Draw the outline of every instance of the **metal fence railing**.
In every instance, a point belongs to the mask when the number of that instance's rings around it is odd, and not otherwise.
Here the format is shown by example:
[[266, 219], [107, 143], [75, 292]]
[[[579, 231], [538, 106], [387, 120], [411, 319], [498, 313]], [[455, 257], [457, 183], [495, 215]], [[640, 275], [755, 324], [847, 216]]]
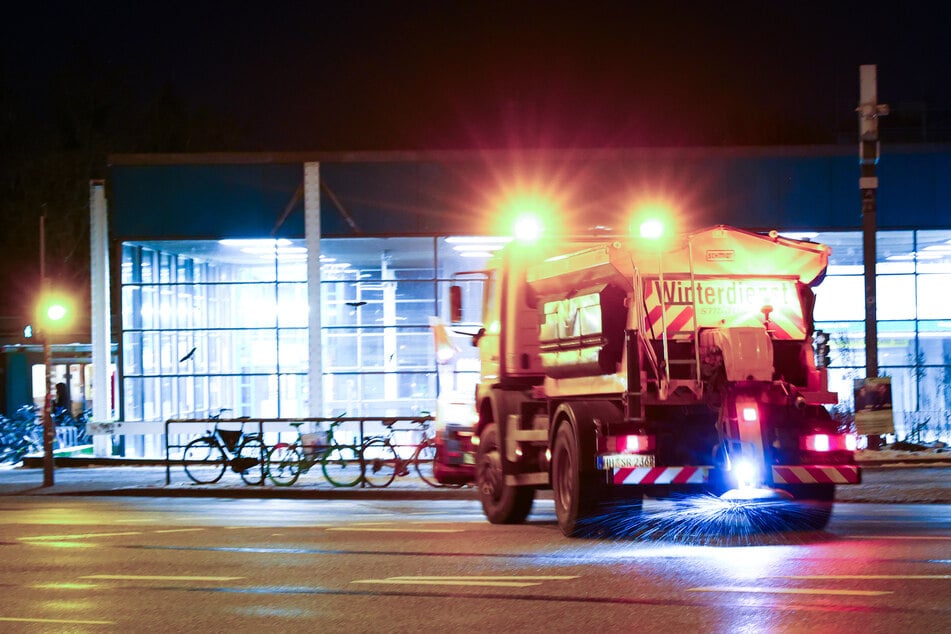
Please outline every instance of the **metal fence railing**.
[[266, 418], [241, 417], [235, 418], [167, 419], [164, 426], [165, 446], [166, 484], [170, 484], [172, 467], [181, 463], [182, 453], [187, 444], [196, 438], [212, 433], [216, 427], [221, 430], [239, 429], [248, 434], [258, 434], [266, 449], [283, 440], [297, 439], [297, 432], [295, 425], [303, 424], [319, 431], [326, 431], [332, 422], [336, 424], [335, 436], [339, 444], [353, 446], [359, 449], [375, 438], [381, 438], [391, 434], [391, 442], [401, 458], [407, 457], [419, 442], [422, 428], [415, 424], [421, 421], [432, 422], [433, 416], [384, 417]]

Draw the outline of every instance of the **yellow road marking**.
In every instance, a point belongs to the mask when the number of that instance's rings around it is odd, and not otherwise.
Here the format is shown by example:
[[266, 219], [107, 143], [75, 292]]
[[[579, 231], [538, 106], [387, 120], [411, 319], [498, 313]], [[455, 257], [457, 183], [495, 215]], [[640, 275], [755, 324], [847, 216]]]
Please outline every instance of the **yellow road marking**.
[[182, 528], [180, 529], [170, 529], [156, 530], [152, 532], [157, 533], [175, 533], [192, 532], [196, 532], [208, 530], [204, 528]]
[[399, 528], [377, 527], [329, 527], [327, 531], [374, 532], [398, 532], [421, 533], [455, 533], [464, 532], [464, 529], [434, 529], [412, 528]]
[[575, 576], [521, 576], [517, 577], [509, 576], [401, 576], [382, 579], [371, 579], [355, 580], [350, 583], [369, 584], [414, 585], [435, 585], [501, 587], [527, 587], [541, 585], [543, 581], [558, 580], [567, 580], [579, 578]]
[[368, 579], [364, 580], [355, 580], [350, 583], [363, 584], [380, 584], [403, 585], [433, 585], [462, 586], [517, 587], [519, 588], [540, 585], [542, 582], [506, 582], [498, 581], [494, 582], [484, 581], [440, 580], [410, 579]]
[[112, 621], [82, 620], [56, 619], [35, 618], [17, 617], [0, 617], [0, 622], [13, 622], [36, 623], [63, 624], [92, 625], [113, 625], [116, 623]]
[[183, 581], [231, 581], [243, 579], [245, 577], [235, 576], [175, 576], [153, 575], [119, 575], [98, 574], [94, 575], [86, 575], [79, 578], [84, 579], [115, 580], [144, 580]]
[[475, 575], [401, 575], [398, 577], [388, 577], [391, 579], [477, 579], [481, 581], [517, 581], [521, 580], [542, 581], [567, 581], [573, 579], [579, 579], [578, 575], [505, 575], [488, 577]]
[[99, 537], [124, 536], [133, 535], [141, 535], [143, 531], [130, 531], [126, 532], [98, 533], [73, 534], [65, 535], [53, 535], [20, 537], [19, 539], [23, 541], [42, 541], [57, 540], [80, 539]]
[[951, 579], [951, 575], [783, 575], [781, 576], [771, 576], [763, 578], [809, 579], [855, 580], [913, 580], [936, 579]]
[[686, 589], [689, 592], [726, 592], [749, 593], [790, 594], [831, 595], [858, 596], [880, 596], [894, 593], [890, 591], [842, 590], [836, 589], [814, 588], [778, 588], [743, 586], [712, 586], [710, 587], [699, 587]]

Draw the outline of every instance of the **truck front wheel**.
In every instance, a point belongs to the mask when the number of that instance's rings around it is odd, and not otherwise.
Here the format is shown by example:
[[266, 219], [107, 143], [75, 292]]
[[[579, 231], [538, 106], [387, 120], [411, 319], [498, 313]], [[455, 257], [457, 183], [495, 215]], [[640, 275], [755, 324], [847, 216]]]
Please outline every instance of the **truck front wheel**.
[[594, 522], [594, 517], [598, 511], [599, 503], [603, 496], [603, 486], [598, 486], [595, 475], [582, 472], [576, 437], [570, 424], [564, 424], [559, 427], [555, 440], [552, 461], [552, 483], [556, 514], [559, 526], [564, 534], [569, 537], [576, 537], [595, 532], [598, 527]]
[[476, 463], [476, 482], [480, 501], [487, 519], [493, 524], [515, 524], [524, 522], [531, 510], [533, 504], [535, 491], [529, 487], [506, 486], [502, 466], [502, 459], [497, 426], [493, 423], [487, 426], [481, 434]]

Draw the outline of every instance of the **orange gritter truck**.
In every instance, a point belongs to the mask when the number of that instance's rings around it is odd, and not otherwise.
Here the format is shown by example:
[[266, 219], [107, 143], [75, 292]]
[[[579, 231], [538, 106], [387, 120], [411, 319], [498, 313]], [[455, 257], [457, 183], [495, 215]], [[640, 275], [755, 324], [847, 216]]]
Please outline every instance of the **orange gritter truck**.
[[[836, 486], [860, 483], [853, 435], [840, 433], [825, 406], [838, 400], [827, 388], [825, 368], [816, 366], [813, 344], [814, 287], [824, 278], [831, 249], [824, 245], [719, 225], [662, 243], [636, 238], [605, 242], [512, 242], [494, 256], [485, 272], [482, 326], [472, 339], [479, 351], [482, 372], [476, 389], [475, 478], [484, 513], [492, 523], [520, 523], [528, 517], [537, 490], [552, 488], [559, 526], [565, 535], [578, 536], [621, 512], [638, 514], [644, 497], [667, 499], [696, 494], [732, 499], [775, 502], [778, 510], [817, 530], [828, 523]], [[452, 315], [461, 315], [461, 292], [452, 292]]]

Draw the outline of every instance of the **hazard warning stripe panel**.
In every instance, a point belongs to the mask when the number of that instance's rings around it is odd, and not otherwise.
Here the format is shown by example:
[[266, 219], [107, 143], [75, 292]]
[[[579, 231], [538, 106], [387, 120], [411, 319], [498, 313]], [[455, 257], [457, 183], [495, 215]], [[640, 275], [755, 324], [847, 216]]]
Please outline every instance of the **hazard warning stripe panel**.
[[837, 465], [833, 466], [772, 466], [773, 484], [857, 484], [861, 481], [858, 467], [854, 465]]
[[614, 484], [642, 485], [661, 484], [702, 484], [708, 481], [710, 467], [677, 466], [675, 467], [648, 467], [618, 468], [614, 470], [613, 477]]
[[[664, 302], [661, 302], [660, 281], [656, 278], [645, 279], [644, 301], [647, 307], [644, 328], [653, 333], [662, 323], [666, 323], [668, 337], [694, 333], [694, 308], [697, 307], [699, 327], [763, 326], [763, 317], [760, 307], [768, 303], [771, 307], [768, 328], [773, 339], [788, 340], [803, 340], [807, 334], [801, 307], [793, 280], [764, 278], [744, 279], [725, 279], [705, 278], [692, 282], [677, 276], [672, 276], [665, 281]], [[772, 302], [765, 296], [757, 303], [764, 289], [773, 294]]]

